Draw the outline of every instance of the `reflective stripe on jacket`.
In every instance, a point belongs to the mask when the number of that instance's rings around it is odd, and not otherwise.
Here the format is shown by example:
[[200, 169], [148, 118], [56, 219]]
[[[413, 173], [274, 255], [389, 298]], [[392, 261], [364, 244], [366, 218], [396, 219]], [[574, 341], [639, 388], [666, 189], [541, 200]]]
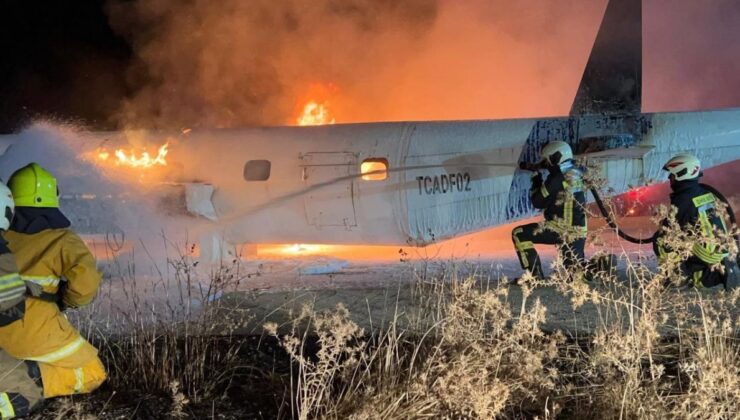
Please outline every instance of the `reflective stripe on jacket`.
[[0, 235], [0, 328], [18, 321], [23, 317], [25, 310], [25, 295], [26, 289], [24, 281], [20, 278], [15, 260], [4, 239]]
[[0, 392], [0, 419], [10, 419], [14, 418], [16, 414], [13, 405], [10, 400], [8, 393]]
[[[724, 214], [717, 211], [717, 200], [715, 196], [699, 185], [698, 179], [675, 182], [672, 186], [673, 190], [671, 194], [671, 205], [677, 207], [676, 220], [681, 229], [698, 225], [703, 238], [710, 239], [715, 238], [715, 231], [728, 232]], [[719, 264], [728, 254], [726, 249], [716, 249], [716, 244], [695, 242], [691, 252], [707, 265]], [[658, 252], [666, 255], [672, 251], [660, 241], [664, 235], [660, 229], [656, 236]], [[667, 221], [662, 222], [666, 225]]]
[[582, 172], [569, 161], [558, 167], [552, 168], [546, 180], [542, 183], [534, 178], [531, 193], [531, 198], [534, 208], [544, 209], [544, 217], [546, 221], [562, 220], [566, 226], [571, 226], [580, 229], [585, 236], [587, 228], [587, 218], [585, 210], [585, 193], [582, 178]]

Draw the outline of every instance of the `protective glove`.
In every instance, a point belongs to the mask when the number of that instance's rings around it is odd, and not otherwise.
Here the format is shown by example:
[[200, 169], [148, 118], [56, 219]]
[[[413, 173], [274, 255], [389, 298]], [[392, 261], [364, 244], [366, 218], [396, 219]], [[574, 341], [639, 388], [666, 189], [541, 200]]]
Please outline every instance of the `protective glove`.
[[723, 263], [725, 270], [724, 277], [724, 284], [726, 291], [730, 292], [740, 287], [740, 269], [737, 264], [736, 259], [735, 261], [730, 258], [725, 258], [722, 263]]
[[64, 300], [64, 296], [65, 296], [68, 285], [68, 281], [60, 281], [59, 286], [56, 296], [57, 297], [56, 302], [60, 312], [64, 312], [66, 309], [70, 308], [70, 305], [66, 304]]
[[543, 180], [542, 176], [540, 172], [534, 172], [531, 178], [532, 186], [532, 190], [535, 190], [539, 188], [543, 185]]

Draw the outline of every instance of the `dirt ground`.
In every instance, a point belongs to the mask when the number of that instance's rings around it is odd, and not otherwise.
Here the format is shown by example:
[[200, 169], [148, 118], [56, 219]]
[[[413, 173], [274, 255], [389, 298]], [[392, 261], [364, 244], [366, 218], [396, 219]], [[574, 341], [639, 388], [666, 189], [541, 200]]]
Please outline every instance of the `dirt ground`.
[[[343, 247], [323, 248], [321, 253], [286, 256], [274, 251], [239, 263], [240, 282], [237, 290], [213, 298], [222, 299], [226, 306], [247, 311], [252, 321], [238, 330], [244, 335], [261, 334], [265, 322], [274, 322], [287, 328], [288, 322], [308, 303], [317, 311], [333, 309], [341, 303], [349, 309], [354, 320], [370, 334], [395, 317], [403, 327], [412, 327], [418, 320], [419, 304], [414, 297], [414, 286], [420, 279], [442, 277], [448, 282], [453, 274], [459, 278], [474, 277], [481, 288], [495, 287], [501, 281], [522, 275], [510, 239], [512, 224], [423, 248], [373, 247]], [[147, 296], [156, 306], [171, 305], [197, 308], [198, 299], [192, 297], [203, 293], [204, 283], [193, 282], [185, 298], [180, 284], [167, 273], [152, 275], [138, 273], [134, 276], [123, 278], [112, 277], [104, 286], [97, 305], [113, 317], [129, 299], [133, 281], [136, 294]], [[546, 330], [561, 330], [574, 337], [589, 333], [595, 325], [617, 321], [593, 305], [586, 304], [574, 310], [568, 297], [552, 287], [537, 288], [529, 298], [524, 310], [538, 298], [547, 308]], [[609, 252], [619, 257], [619, 279], [624, 282], [630, 281], [625, 271], [627, 262], [643, 264], [654, 270], [656, 262], [649, 245], [634, 245], [619, 240], [612, 234], [607, 232], [588, 244], [586, 251], [587, 257], [599, 252]], [[646, 217], [635, 217], [622, 220], [622, 225], [634, 235], [647, 236], [654, 229]], [[507, 300], [516, 314], [522, 309], [522, 295], [520, 287], [511, 287]], [[538, 246], [546, 272], [555, 256], [554, 246]], [[593, 232], [603, 228], [603, 221], [593, 220], [590, 227]], [[199, 265], [200, 274], [201, 278], [207, 268]], [[605, 287], [598, 283], [590, 287]]]
[[[299, 276], [292, 279], [294, 287], [280, 290], [266, 289], [231, 293], [223, 297], [226, 304], [246, 310], [254, 317], [249, 326], [239, 331], [248, 335], [261, 333], [262, 327], [266, 322], [274, 322], [288, 330], [290, 322], [303, 306], [308, 304], [318, 311], [331, 310], [341, 303], [348, 308], [354, 321], [369, 333], [377, 331], [395, 318], [402, 327], [413, 330], [416, 325], [424, 325], [419, 318], [422, 303], [415, 296], [414, 278], [425, 274], [417, 267], [388, 264], [384, 266], [353, 266], [339, 273], [313, 276]], [[573, 339], [589, 335], [599, 325], [621, 322], [602, 307], [587, 303], [574, 310], [569, 297], [552, 287], [542, 287], [534, 290], [524, 306], [526, 311], [537, 299], [547, 308], [547, 320], [542, 329], [549, 331], [560, 330]], [[474, 277], [482, 289], [497, 287], [499, 282], [516, 275], [518, 271], [511, 262], [478, 261], [454, 267], [441, 263], [426, 267], [427, 275], [454, 270], [460, 278]], [[519, 286], [509, 286], [506, 299], [514, 313], [519, 313], [522, 308], [523, 293]], [[619, 281], [630, 282], [629, 277], [622, 266], [619, 271]], [[720, 291], [716, 288], [700, 292], [708, 296]], [[694, 290], [675, 290], [670, 293], [698, 293]], [[605, 289], [604, 285], [596, 283], [589, 286]]]

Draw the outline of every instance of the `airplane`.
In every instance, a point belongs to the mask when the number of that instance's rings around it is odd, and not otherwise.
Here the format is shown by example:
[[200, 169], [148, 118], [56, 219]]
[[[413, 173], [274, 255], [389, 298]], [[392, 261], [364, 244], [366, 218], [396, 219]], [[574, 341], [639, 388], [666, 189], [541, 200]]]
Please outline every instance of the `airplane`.
[[105, 177], [99, 162], [79, 158], [94, 155], [101, 159], [118, 145], [136, 144], [157, 145], [167, 142], [167, 165], [146, 174], [146, 178], [157, 179], [159, 187], [152, 193], [166, 203], [161, 210], [184, 227], [199, 226], [201, 256], [214, 262], [233, 254], [239, 244], [302, 243], [422, 246], [529, 217], [536, 213], [529, 200], [529, 174], [518, 168], [521, 162], [538, 162], [540, 148], [549, 141], [562, 140], [571, 144], [578, 157], [598, 166], [616, 194], [664, 177], [660, 168], [673, 154], [686, 151], [697, 154], [706, 168], [737, 160], [740, 156], [740, 109], [669, 113], [641, 113], [642, 71], [641, 0], [609, 0], [569, 115], [555, 118], [472, 121], [388, 122], [299, 127], [292, 126], [222, 129], [198, 129], [169, 132], [152, 131], [75, 133], [74, 140], [32, 129], [0, 137], [0, 174], [3, 178], [32, 160], [50, 168], [60, 178], [62, 205], [78, 230], [91, 233], [109, 230], [120, 224], [117, 206], [131, 201], [143, 186], [126, 189], [123, 183], [111, 181], [102, 188], [94, 182]]

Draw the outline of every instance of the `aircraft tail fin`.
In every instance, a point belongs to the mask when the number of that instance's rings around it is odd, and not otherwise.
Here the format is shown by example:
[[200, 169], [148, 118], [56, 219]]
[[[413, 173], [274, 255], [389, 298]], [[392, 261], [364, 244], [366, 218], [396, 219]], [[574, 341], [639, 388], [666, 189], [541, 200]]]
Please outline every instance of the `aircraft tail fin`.
[[610, 0], [607, 7], [571, 109], [571, 115], [600, 114], [632, 114], [641, 112], [642, 78], [642, 7], [641, 0]]

